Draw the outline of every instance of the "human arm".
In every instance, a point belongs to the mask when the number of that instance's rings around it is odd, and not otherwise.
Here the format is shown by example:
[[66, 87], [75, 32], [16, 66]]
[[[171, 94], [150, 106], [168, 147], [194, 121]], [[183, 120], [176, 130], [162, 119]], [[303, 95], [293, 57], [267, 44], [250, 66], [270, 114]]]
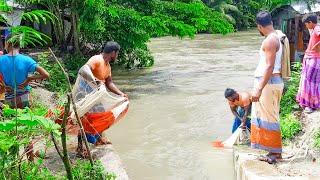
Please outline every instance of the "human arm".
[[246, 128], [246, 124], [247, 118], [249, 114], [250, 105], [243, 107], [244, 111], [244, 115], [243, 116], [241, 119], [241, 125], [244, 130]]
[[311, 50], [318, 52], [320, 52], [320, 41], [318, 42], [313, 46]]
[[31, 81], [38, 80], [48, 79], [50, 75], [49, 74], [45, 69], [40, 66], [37, 66], [35, 70], [35, 71], [39, 73], [37, 74], [35, 74], [31, 76], [27, 77], [27, 78], [23, 83], [19, 85], [19, 89], [24, 89]]
[[79, 75], [80, 75], [85, 79], [90, 82], [95, 82], [95, 78], [92, 72], [92, 67], [91, 69], [90, 65], [86, 64], [85, 65], [81, 67], [79, 71]]
[[230, 108], [232, 113], [236, 118], [241, 119], [241, 118], [237, 112], [237, 106], [231, 106], [230, 104]]
[[128, 95], [123, 93], [123, 92], [119, 90], [113, 82], [111, 75], [110, 77], [109, 75], [105, 82], [107, 88], [112, 92], [116, 94], [121, 96], [129, 98], [128, 97]]
[[252, 95], [252, 102], [256, 102], [260, 100], [259, 99], [261, 95], [263, 89], [270, 79], [273, 73], [274, 66], [276, 57], [277, 47], [278, 43], [280, 45], [278, 40], [274, 37], [269, 39], [264, 43], [263, 47], [266, 57], [266, 68], [264, 72], [261, 80], [259, 84], [254, 90], [253, 94]]
[[[320, 52], [320, 41], [316, 43], [311, 49], [313, 51]], [[320, 35], [320, 27], [318, 26], [317, 25], [314, 29], [313, 35], [315, 35], [319, 37]]]
[[0, 81], [0, 94], [5, 93], [6, 89], [6, 88], [3, 82]]

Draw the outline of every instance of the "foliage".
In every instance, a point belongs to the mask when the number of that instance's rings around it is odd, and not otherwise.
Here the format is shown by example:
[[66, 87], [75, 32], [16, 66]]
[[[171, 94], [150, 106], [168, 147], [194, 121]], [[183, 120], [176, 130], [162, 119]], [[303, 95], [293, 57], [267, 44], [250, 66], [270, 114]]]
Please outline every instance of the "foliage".
[[[43, 105], [39, 105], [38, 108], [32, 109], [11, 109], [6, 106], [3, 110], [4, 121], [0, 122], [0, 171], [1, 169], [0, 179], [20, 179], [21, 176], [24, 179], [33, 179], [37, 180], [46, 179], [66, 179], [66, 177], [54, 174], [44, 166], [44, 159], [40, 158], [45, 156], [44, 155], [36, 159], [36, 162], [28, 162], [22, 157], [27, 154], [20, 152], [17, 157], [18, 150], [21, 147], [26, 147], [34, 137], [42, 137], [45, 139], [51, 135], [48, 134], [60, 135], [60, 126], [49, 119], [43, 118], [47, 111]], [[114, 174], [110, 173], [105, 174], [102, 164], [97, 160], [92, 168], [90, 161], [77, 161], [72, 168], [72, 172], [74, 179], [83, 180], [99, 180], [103, 179], [114, 180], [117, 178]], [[15, 128], [17, 124], [18, 136], [15, 135]], [[48, 143], [44, 144], [48, 147]], [[14, 117], [18, 114], [17, 118]]]
[[74, 83], [76, 79], [78, 71], [88, 60], [89, 59], [85, 57], [80, 55], [68, 55], [64, 57], [62, 62], [65, 68], [68, 72], [68, 73], [71, 83]]
[[[64, 76], [64, 74], [61, 70], [58, 64], [52, 60], [50, 56], [46, 53], [43, 53], [39, 55], [37, 59], [40, 66], [47, 70], [50, 75], [50, 79], [44, 81], [43, 83], [48, 90], [55, 92], [61, 93], [65, 93], [68, 89], [68, 85]], [[78, 71], [86, 62], [88, 60], [82, 56], [78, 55], [68, 55], [66, 56], [65, 56], [63, 61], [61, 62], [65, 69], [68, 73], [71, 83], [74, 83], [76, 79]]]
[[289, 139], [293, 138], [296, 134], [302, 130], [302, 126], [300, 120], [292, 114], [287, 114], [283, 116], [281, 116], [280, 120], [281, 134], [283, 139]]
[[49, 58], [48, 54], [42, 53], [42, 54], [38, 56], [38, 62], [40, 66], [47, 70], [50, 75], [50, 77], [49, 79], [44, 81], [44, 84], [47, 89], [51, 91], [60, 92], [64, 92], [68, 89], [68, 85], [66, 82], [64, 75], [59, 66], [59, 65], [54, 62], [50, 61]]
[[320, 149], [320, 129], [317, 131], [316, 132], [314, 135], [315, 143], [314, 141], [314, 146], [319, 149]]
[[296, 95], [298, 91], [300, 79], [301, 74], [300, 74], [302, 66], [301, 63], [297, 63], [293, 65], [292, 77], [291, 78], [286, 84], [284, 96], [282, 98], [280, 104], [280, 124], [282, 136], [285, 139], [290, 139], [294, 137], [302, 128], [301, 122], [293, 114], [294, 111], [298, 111], [299, 107], [296, 102]]
[[209, 8], [199, 1], [186, 2], [153, 0], [149, 1], [130, 1], [118, 0], [108, 1], [106, 6], [104, 0], [92, 0], [86, 2], [85, 6], [80, 13], [80, 30], [86, 42], [101, 47], [106, 40], [113, 40], [119, 42], [122, 48], [119, 62], [129, 68], [135, 65], [139, 67], [148, 67], [152, 65], [154, 60], [151, 56], [146, 44], [152, 37], [156, 37], [168, 35], [183, 37], [187, 36], [192, 37], [199, 32], [223, 33], [222, 34], [234, 31], [232, 25], [219, 13]]
[[82, 161], [78, 160], [72, 170], [72, 174], [74, 175], [74, 179], [79, 180], [100, 180], [104, 179], [109, 180], [115, 180], [117, 176], [112, 173], [109, 173], [105, 174], [104, 171], [104, 169], [100, 161], [95, 161], [95, 163], [93, 167], [91, 165], [89, 161]]
[[[46, 7], [51, 13], [56, 15], [56, 19], [54, 25], [55, 39], [60, 50], [65, 51], [71, 46], [72, 51], [78, 53], [82, 52], [92, 54], [98, 52], [106, 41], [113, 40], [118, 42], [122, 47], [119, 63], [123, 64], [130, 69], [133, 66], [144, 67], [148, 67], [152, 65], [154, 61], [146, 45], [150, 38], [169, 35], [183, 37], [187, 36], [192, 37], [197, 33], [201, 32], [220, 33], [224, 34], [234, 31], [233, 27], [222, 13], [212, 10], [199, 0], [182, 0], [178, 1], [158, 0], [143, 1], [141, 0], [114, 0], [110, 1], [98, 0], [65, 0], [61, 1], [53, 0], [18, 0], [29, 8], [33, 5], [41, 5]], [[71, 31], [67, 30], [66, 22], [64, 23], [64, 15], [67, 10], [71, 10]], [[32, 15], [26, 17], [31, 20], [38, 20]], [[91, 52], [86, 51], [89, 46], [93, 48]]]
[[281, 105], [281, 109], [280, 113], [283, 115], [291, 113], [291, 112], [299, 110], [299, 105], [297, 105], [296, 100], [296, 96], [298, 92], [299, 84], [301, 75], [301, 71], [302, 67], [301, 63], [297, 63], [293, 65], [292, 76], [288, 82], [286, 82], [285, 87], [285, 92], [281, 100], [280, 107]]
[[232, 0], [203, 0], [208, 6], [221, 13], [233, 24], [236, 24], [235, 16], [241, 14], [237, 6], [233, 5], [233, 4]]
[[[19, 151], [20, 147], [27, 147], [30, 143], [30, 141], [33, 137], [38, 136], [47, 137], [51, 134], [58, 135], [60, 134], [59, 130], [60, 126], [56, 124], [52, 121], [42, 116], [36, 115], [33, 113], [31, 109], [19, 109], [15, 110], [5, 106], [3, 112], [4, 120], [0, 122], [0, 168], [2, 172], [1, 176], [11, 176], [13, 171], [17, 170], [17, 164], [21, 163], [23, 155], [26, 153], [20, 154]], [[43, 113], [43, 110], [37, 111], [38, 114]]]
[[[256, 15], [259, 11], [264, 10], [268, 10], [266, 11], [272, 12], [275, 8], [292, 3], [293, 2], [302, 1], [304, 0], [233, 0], [233, 4], [238, 8], [240, 13], [231, 12], [231, 14], [230, 15], [234, 17], [236, 22], [236, 28], [240, 30], [249, 28], [254, 27], [256, 26], [255, 21]], [[305, 1], [305, 0], [303, 1], [308, 3], [309, 7], [315, 3], [315, 0], [309, 0]]]
[[[56, 174], [54, 174], [46, 168], [43, 164], [43, 159], [39, 159], [36, 163], [30, 162], [22, 162], [21, 167], [21, 174], [24, 179], [33, 180], [44, 180], [42, 179], [50, 180], [63, 179], [63, 177]], [[11, 179], [20, 179], [18, 171], [19, 173], [18, 167], [13, 167], [11, 170], [10, 174], [6, 175], [6, 177], [11, 177]]]
[[245, 29], [252, 27], [255, 27], [256, 25], [255, 21], [256, 15], [262, 8], [264, 6], [257, 0], [234, 0], [235, 5], [237, 6], [240, 12], [237, 16], [234, 16], [236, 21], [236, 28], [240, 30]]
[[[41, 45], [43, 46], [44, 45], [51, 40], [48, 36], [30, 27], [18, 25], [19, 26], [14, 26], [10, 23], [8, 15], [10, 13], [14, 10], [13, 9], [9, 7], [5, 1], [0, 4], [0, 8], [1, 14], [0, 22], [5, 23], [12, 35], [10, 41], [13, 42], [17, 43], [22, 47]], [[52, 22], [56, 19], [55, 15], [47, 11], [43, 10], [35, 10], [33, 11], [27, 11], [22, 13], [22, 19], [27, 20], [31, 22], [40, 23], [40, 21], [47, 23], [48, 20]]]

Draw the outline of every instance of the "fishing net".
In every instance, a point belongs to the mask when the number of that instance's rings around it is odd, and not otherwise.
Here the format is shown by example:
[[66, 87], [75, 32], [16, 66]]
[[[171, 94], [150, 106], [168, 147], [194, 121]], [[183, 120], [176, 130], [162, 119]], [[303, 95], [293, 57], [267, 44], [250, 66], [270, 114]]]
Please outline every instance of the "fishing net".
[[[99, 81], [91, 82], [88, 81], [80, 75], [78, 75], [77, 79], [72, 92], [78, 114], [81, 119], [85, 132], [93, 135], [100, 134], [107, 129], [112, 125], [120, 120], [126, 113], [128, 109], [129, 104], [129, 100], [124, 97], [120, 97], [115, 95], [111, 95], [107, 90], [104, 83]], [[70, 118], [75, 120], [75, 113], [71, 112]]]

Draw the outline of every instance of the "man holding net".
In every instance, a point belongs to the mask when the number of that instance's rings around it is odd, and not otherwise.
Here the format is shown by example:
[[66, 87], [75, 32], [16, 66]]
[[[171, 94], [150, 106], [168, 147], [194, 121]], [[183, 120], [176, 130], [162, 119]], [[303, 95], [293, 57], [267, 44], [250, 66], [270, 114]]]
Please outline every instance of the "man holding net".
[[[109, 41], [105, 45], [101, 54], [93, 56], [89, 60], [79, 71], [77, 82], [73, 90], [73, 95], [76, 101], [78, 101], [85, 97], [86, 93], [92, 92], [100, 86], [105, 85], [108, 90], [115, 94], [123, 97], [128, 98], [128, 96], [118, 89], [112, 80], [111, 73], [111, 69], [110, 62], [116, 61], [118, 54], [120, 50], [120, 46], [117, 42]], [[108, 115], [103, 108], [101, 104], [98, 103], [91, 109], [89, 114], [87, 113], [82, 119], [88, 142], [97, 145], [108, 144], [112, 143], [106, 138], [102, 138], [101, 131], [107, 129], [115, 122], [114, 120], [108, 120]], [[78, 152], [84, 157], [83, 152], [81, 134], [79, 132], [78, 139], [79, 143]], [[103, 121], [105, 122], [110, 121], [109, 124], [97, 125]], [[100, 122], [96, 121], [98, 115], [100, 119], [103, 118]]]

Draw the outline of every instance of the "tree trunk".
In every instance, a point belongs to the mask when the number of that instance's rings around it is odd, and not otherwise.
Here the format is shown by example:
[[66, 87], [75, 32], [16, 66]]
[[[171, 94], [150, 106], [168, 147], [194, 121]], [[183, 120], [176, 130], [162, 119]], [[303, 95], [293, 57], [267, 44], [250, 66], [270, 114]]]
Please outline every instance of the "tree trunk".
[[73, 180], [72, 170], [71, 169], [71, 165], [68, 153], [66, 141], [66, 130], [67, 120], [70, 110], [71, 95], [69, 93], [68, 96], [68, 101], [65, 107], [64, 115], [63, 120], [62, 127], [61, 138], [63, 150], [63, 160], [67, 174], [67, 176], [69, 180]]
[[55, 3], [48, 1], [47, 5], [50, 12], [56, 15], [57, 19], [57, 22], [53, 23], [53, 28], [55, 36], [57, 46], [58, 46], [61, 51], [66, 51], [65, 35], [64, 30], [65, 29], [64, 24], [64, 7], [61, 9], [59, 5], [59, 3]]
[[72, 31], [73, 35], [73, 43], [75, 51], [76, 54], [80, 54], [81, 53], [80, 50], [79, 40], [78, 23], [78, 18], [77, 9], [76, 11], [77, 4], [76, 0], [73, 0], [72, 2], [73, 6], [72, 4], [73, 9], [71, 9], [71, 16], [72, 20], [71, 18], [72, 25], [73, 29], [72, 27], [73, 33]]

